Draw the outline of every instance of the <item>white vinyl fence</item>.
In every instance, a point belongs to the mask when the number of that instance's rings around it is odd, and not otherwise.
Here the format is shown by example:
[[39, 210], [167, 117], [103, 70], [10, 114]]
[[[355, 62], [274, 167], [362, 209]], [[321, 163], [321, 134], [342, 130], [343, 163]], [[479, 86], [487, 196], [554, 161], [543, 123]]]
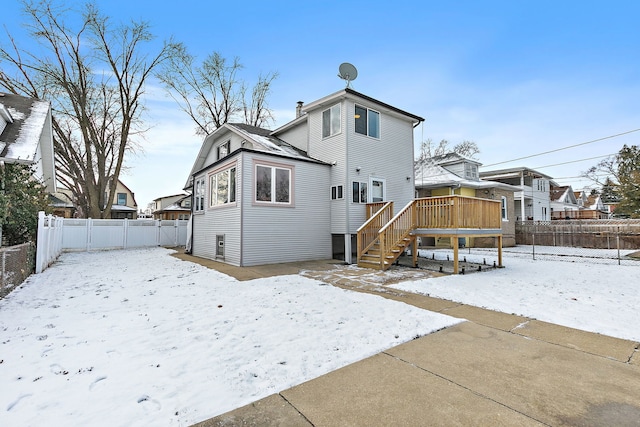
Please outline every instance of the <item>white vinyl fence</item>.
[[59, 218], [39, 212], [38, 237], [36, 253], [36, 273], [43, 271], [59, 256], [62, 251], [83, 251], [163, 246], [176, 247], [185, 245], [187, 238], [187, 220], [160, 220], [142, 219], [138, 220], [116, 219], [91, 219]]

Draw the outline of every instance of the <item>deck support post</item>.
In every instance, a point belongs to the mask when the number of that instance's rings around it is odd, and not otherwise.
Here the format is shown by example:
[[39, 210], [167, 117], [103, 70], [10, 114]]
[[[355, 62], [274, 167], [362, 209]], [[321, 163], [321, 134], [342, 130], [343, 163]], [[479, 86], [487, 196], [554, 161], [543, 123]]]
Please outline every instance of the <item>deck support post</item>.
[[458, 274], [459, 268], [459, 262], [458, 258], [459, 254], [459, 241], [456, 234], [456, 236], [455, 236], [450, 237], [451, 241], [456, 243], [452, 243], [454, 254], [453, 274]]
[[502, 235], [498, 235], [498, 265], [501, 269], [503, 267], [502, 256], [503, 237]]
[[417, 246], [417, 238], [414, 234], [412, 237], [412, 244], [411, 249], [413, 260], [413, 267], [415, 268], [418, 266], [417, 261], [418, 254], [417, 251], [418, 251]]

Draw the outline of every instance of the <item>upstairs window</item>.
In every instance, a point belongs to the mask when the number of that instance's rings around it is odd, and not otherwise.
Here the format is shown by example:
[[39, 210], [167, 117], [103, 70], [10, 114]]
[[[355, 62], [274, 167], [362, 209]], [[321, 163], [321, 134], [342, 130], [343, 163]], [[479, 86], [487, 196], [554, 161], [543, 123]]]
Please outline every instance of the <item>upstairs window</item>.
[[127, 194], [125, 193], [117, 193], [117, 205], [124, 206], [126, 206], [127, 202]]
[[337, 134], [341, 132], [341, 109], [340, 104], [337, 104], [322, 112], [322, 137], [324, 138], [332, 136]]
[[357, 105], [355, 107], [355, 132], [360, 134], [369, 136], [375, 138], [380, 138], [380, 116], [379, 112]]
[[476, 164], [470, 163], [464, 163], [464, 169], [465, 177], [466, 179], [475, 180], [479, 180], [478, 167]]
[[218, 159], [225, 157], [229, 154], [230, 150], [230, 141], [227, 141], [217, 147], [218, 157]]

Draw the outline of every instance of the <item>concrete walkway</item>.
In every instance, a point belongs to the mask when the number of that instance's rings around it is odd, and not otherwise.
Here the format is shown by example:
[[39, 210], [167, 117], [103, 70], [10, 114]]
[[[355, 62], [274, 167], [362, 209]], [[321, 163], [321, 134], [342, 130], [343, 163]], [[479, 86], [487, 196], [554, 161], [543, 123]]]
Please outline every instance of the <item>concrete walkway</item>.
[[402, 269], [380, 272], [343, 265], [335, 261], [282, 264], [249, 268], [238, 268], [177, 253], [179, 258], [202, 264], [243, 280], [282, 274], [299, 274], [354, 291], [371, 293], [466, 320], [462, 323], [406, 343], [230, 412], [202, 422], [196, 426], [442, 426], [462, 425], [495, 426], [564, 425], [587, 426], [640, 426], [640, 355], [638, 343], [577, 330], [531, 319], [391, 289], [386, 286], [394, 282], [438, 274], [422, 270]]

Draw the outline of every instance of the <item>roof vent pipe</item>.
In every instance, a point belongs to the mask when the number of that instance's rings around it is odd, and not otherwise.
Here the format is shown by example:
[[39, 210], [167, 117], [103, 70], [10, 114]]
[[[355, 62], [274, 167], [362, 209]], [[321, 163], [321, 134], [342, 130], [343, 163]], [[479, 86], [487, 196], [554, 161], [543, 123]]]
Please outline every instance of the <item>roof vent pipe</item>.
[[302, 115], [302, 111], [303, 101], [299, 101], [297, 102], [296, 111], [296, 118], [300, 117]]

